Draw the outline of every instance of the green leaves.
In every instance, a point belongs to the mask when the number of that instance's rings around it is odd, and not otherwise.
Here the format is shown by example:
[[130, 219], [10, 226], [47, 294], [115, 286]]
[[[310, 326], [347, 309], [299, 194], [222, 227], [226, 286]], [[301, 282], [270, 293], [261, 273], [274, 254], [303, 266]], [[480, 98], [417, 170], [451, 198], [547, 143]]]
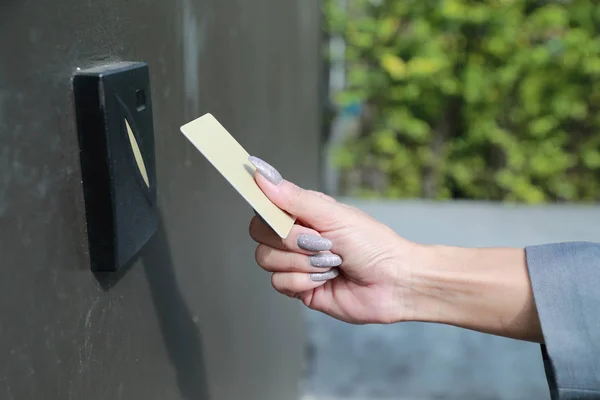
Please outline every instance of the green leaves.
[[345, 10], [336, 6], [339, 2], [327, 0], [324, 7], [329, 31], [343, 37], [346, 43], [347, 88], [334, 97], [340, 106], [361, 102], [373, 111], [364, 121], [360, 137], [347, 142], [338, 154], [339, 165], [346, 170], [377, 169], [386, 175], [386, 188], [365, 182], [361, 192], [391, 197], [470, 198], [532, 203], [555, 201], [600, 200], [600, 10], [595, 0], [583, 0], [566, 3], [552, 1], [516, 0], [378, 0], [349, 0]]
[[382, 68], [395, 80], [401, 80], [406, 77], [407, 73], [407, 67], [405, 62], [399, 57], [392, 53], [386, 52], [380, 58], [380, 63]]

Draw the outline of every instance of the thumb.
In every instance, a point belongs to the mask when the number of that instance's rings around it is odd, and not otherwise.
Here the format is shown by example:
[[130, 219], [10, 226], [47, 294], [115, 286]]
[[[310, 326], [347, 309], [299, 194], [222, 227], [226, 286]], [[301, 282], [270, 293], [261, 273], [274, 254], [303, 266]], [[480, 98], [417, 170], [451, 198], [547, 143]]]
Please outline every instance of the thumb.
[[254, 156], [250, 156], [249, 160], [255, 167], [257, 171], [255, 178], [258, 185], [265, 194], [276, 206], [294, 216], [299, 218], [310, 225], [317, 230], [328, 230], [332, 229], [341, 216], [344, 210], [337, 202], [330, 197], [318, 192], [306, 190], [288, 181], [284, 180], [280, 173], [268, 163]]

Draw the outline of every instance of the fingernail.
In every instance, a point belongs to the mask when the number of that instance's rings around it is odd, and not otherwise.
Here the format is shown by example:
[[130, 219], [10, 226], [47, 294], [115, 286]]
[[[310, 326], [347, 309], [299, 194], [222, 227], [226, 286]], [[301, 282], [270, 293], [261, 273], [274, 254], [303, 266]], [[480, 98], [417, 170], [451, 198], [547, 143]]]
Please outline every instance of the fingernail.
[[266, 223], [266, 222], [262, 216], [254, 209], [253, 209], [256, 216], [264, 223]]
[[254, 156], [249, 156], [248, 161], [252, 163], [259, 172], [262, 175], [272, 183], [276, 185], [280, 184], [283, 179], [280, 173], [276, 169], [266, 162]]
[[313, 267], [328, 268], [333, 267], [337, 267], [342, 264], [342, 260], [340, 256], [335, 254], [327, 253], [320, 254], [314, 255], [310, 257], [310, 262]]
[[298, 236], [297, 243], [299, 247], [305, 250], [312, 251], [326, 251], [331, 249], [332, 245], [331, 241], [323, 237], [315, 235], [305, 233]]
[[317, 282], [327, 281], [336, 277], [340, 274], [338, 269], [333, 269], [323, 273], [311, 273], [310, 276], [311, 280]]

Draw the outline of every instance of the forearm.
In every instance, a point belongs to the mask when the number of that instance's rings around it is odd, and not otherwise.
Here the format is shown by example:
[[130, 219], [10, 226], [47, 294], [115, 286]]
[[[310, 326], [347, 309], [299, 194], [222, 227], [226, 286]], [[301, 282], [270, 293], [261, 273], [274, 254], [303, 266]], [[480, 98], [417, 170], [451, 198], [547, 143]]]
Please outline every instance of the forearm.
[[414, 252], [416, 259], [411, 276], [414, 287], [422, 297], [416, 319], [423, 321], [448, 324], [487, 333], [524, 340], [539, 342], [543, 341], [540, 325], [534, 301], [527, 269], [525, 253], [524, 249], [496, 248], [483, 249], [436, 246], [421, 246]]

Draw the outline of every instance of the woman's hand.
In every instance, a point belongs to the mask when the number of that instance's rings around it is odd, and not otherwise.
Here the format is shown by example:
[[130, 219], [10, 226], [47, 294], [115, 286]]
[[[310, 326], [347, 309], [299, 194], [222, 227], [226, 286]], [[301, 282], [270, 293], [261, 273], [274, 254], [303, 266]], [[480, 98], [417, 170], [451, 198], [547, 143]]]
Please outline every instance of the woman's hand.
[[257, 167], [256, 181], [263, 191], [275, 205], [299, 218], [286, 239], [282, 239], [265, 223], [258, 217], [253, 218], [250, 225], [250, 236], [259, 243], [256, 252], [257, 263], [264, 269], [272, 273], [272, 284], [276, 290], [291, 297], [300, 298], [306, 306], [350, 323], [388, 323], [416, 318], [416, 304], [419, 294], [411, 290], [411, 256], [417, 245], [402, 238], [386, 226], [357, 209], [340, 203], [323, 194], [302, 189], [283, 179], [275, 169], [260, 159], [251, 156], [250, 161]]
[[251, 156], [250, 160], [257, 168], [256, 181], [272, 202], [298, 219], [287, 238], [283, 240], [257, 216], [250, 223], [250, 234], [259, 244], [256, 250], [256, 260], [261, 267], [272, 273], [272, 283], [276, 290], [289, 296], [299, 298], [309, 307], [350, 323], [390, 323], [402, 321], [421, 321], [442, 323], [507, 337], [541, 342], [543, 338], [530, 283], [523, 249], [497, 248], [484, 249], [418, 245], [402, 238], [386, 226], [359, 210], [340, 203], [323, 194], [302, 189], [284, 180], [274, 168], [260, 159]]

